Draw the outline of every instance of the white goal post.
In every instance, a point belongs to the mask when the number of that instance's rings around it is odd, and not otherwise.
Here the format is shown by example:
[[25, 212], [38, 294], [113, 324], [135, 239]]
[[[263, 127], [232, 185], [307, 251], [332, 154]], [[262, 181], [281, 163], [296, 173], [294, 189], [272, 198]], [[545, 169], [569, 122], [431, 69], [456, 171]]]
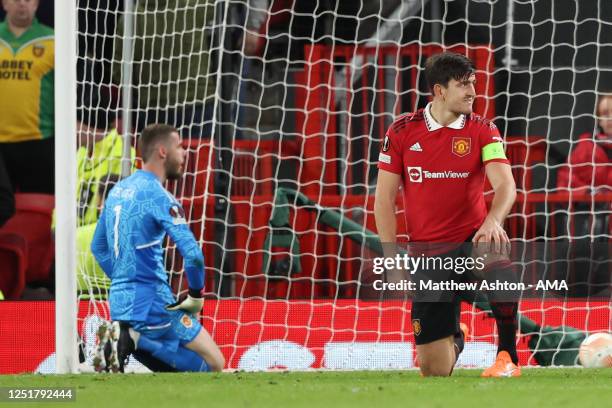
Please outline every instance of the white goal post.
[[77, 1], [56, 1], [54, 5], [55, 23], [55, 156], [55, 182], [56, 226], [55, 230], [56, 300], [56, 373], [78, 373], [77, 331], [76, 264], [77, 253], [76, 248], [76, 181], [77, 177], [76, 154], [77, 147], [76, 138], [76, 104], [77, 84], [76, 76], [77, 46]]

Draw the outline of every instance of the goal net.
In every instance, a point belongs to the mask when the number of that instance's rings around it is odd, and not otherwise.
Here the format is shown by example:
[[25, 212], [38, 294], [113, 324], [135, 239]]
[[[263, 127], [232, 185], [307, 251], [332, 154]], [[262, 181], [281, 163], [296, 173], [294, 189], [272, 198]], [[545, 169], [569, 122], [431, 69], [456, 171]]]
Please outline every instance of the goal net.
[[[519, 194], [505, 225], [512, 242], [541, 244], [543, 251], [570, 241], [581, 243], [588, 267], [571, 269], [571, 282], [580, 282], [578, 289], [522, 299], [519, 308], [523, 317], [518, 347], [521, 364], [577, 364], [577, 343], [566, 340], [583, 332], [612, 331], [609, 270], [591, 266], [595, 242], [606, 250], [610, 240], [609, 139], [603, 140], [605, 119], [608, 132], [612, 99], [598, 111], [597, 102], [611, 89], [611, 10], [609, 2], [391, 0], [387, 1], [199, 0], [78, 1], [78, 85], [79, 187], [78, 268], [79, 330], [86, 359], [91, 359], [97, 325], [109, 316], [106, 301], [109, 283], [87, 250], [104, 195], [117, 180], [139, 166], [138, 154], [123, 147], [125, 142], [137, 149], [135, 138], [146, 124], [164, 122], [178, 127], [188, 152], [184, 178], [166, 187], [183, 203], [190, 227], [206, 256], [206, 300], [201, 319], [227, 358], [227, 368], [248, 370], [283, 369], [399, 369], [416, 367], [410, 300], [382, 299], [373, 287], [370, 260], [377, 252], [373, 207], [379, 147], [388, 127], [399, 114], [424, 107], [430, 98], [422, 73], [426, 58], [447, 49], [469, 56], [477, 68], [475, 112], [494, 121], [503, 136]], [[477, 305], [463, 303], [461, 317], [471, 332], [458, 366], [481, 367], [491, 365], [498, 347], [494, 320]], [[187, 290], [181, 260], [171, 241], [165, 245], [169, 281], [178, 296]], [[398, 239], [406, 241], [402, 201], [397, 201]], [[582, 157], [567, 165], [567, 155], [581, 147]], [[576, 254], [566, 250], [561, 257], [568, 260]]]

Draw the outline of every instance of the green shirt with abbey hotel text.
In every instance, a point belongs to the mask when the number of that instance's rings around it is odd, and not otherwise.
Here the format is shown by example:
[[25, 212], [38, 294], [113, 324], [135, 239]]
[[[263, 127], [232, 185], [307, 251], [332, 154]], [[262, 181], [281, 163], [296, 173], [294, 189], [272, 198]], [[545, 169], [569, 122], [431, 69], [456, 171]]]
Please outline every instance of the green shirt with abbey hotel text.
[[41, 24], [35, 18], [32, 26], [19, 37], [15, 37], [8, 27], [6, 21], [0, 22], [0, 142], [18, 142], [43, 139], [51, 137], [54, 132], [54, 37], [53, 29]]

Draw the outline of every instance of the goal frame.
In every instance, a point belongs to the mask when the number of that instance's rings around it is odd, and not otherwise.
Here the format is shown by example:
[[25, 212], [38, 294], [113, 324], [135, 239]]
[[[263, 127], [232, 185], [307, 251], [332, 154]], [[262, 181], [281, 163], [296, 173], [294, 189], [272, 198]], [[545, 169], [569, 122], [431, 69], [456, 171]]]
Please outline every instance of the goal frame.
[[77, 51], [77, 1], [63, 2], [55, 1], [54, 6], [55, 30], [55, 62], [54, 77], [55, 127], [55, 213], [56, 217], [55, 240], [55, 298], [56, 374], [78, 373], [77, 327], [76, 268], [76, 235], [77, 213], [75, 204], [76, 200], [76, 183], [77, 175], [76, 156], [77, 146], [76, 137], [77, 79], [76, 75]]

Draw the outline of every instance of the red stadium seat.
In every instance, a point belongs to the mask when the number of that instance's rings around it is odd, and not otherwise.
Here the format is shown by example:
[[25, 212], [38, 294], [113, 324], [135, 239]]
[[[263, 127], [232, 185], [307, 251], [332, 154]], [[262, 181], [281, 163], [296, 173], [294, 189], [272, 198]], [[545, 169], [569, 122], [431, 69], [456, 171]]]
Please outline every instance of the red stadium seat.
[[54, 243], [51, 229], [54, 206], [54, 196], [45, 194], [17, 193], [15, 199], [16, 213], [3, 227], [0, 232], [16, 234], [24, 238], [27, 245], [27, 258], [26, 283], [37, 282], [49, 282], [49, 275], [54, 257]]
[[27, 251], [27, 245], [25, 239], [17, 234], [0, 232], [0, 289], [7, 300], [12, 300], [19, 299], [26, 283]]

